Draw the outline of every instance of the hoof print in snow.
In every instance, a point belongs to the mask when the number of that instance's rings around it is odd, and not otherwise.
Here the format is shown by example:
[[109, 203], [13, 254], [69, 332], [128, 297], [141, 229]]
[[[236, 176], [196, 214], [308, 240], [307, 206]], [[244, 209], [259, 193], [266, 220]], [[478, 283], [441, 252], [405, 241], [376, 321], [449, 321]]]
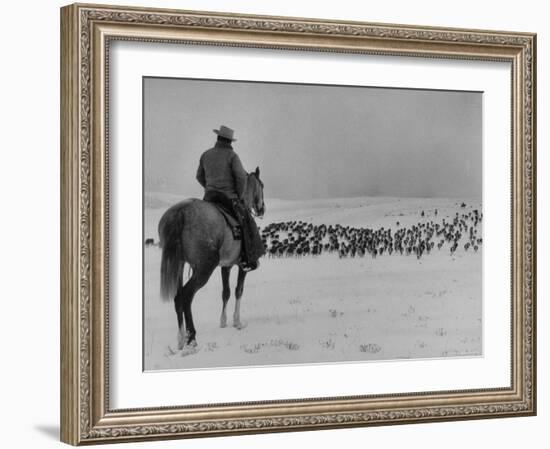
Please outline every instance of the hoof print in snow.
[[368, 343], [370, 344], [364, 344], [360, 345], [359, 350], [360, 348], [360, 352], [366, 353], [375, 354], [380, 352], [382, 348], [378, 345], [373, 343]]
[[167, 346], [164, 355], [168, 357], [176, 355], [178, 351], [173, 349], [171, 346]]
[[250, 345], [241, 345], [241, 349], [246, 353], [253, 354], [259, 353], [261, 349], [268, 347], [273, 348], [284, 348], [291, 351], [296, 351], [300, 349], [300, 345], [292, 342], [281, 339], [273, 339], [266, 343], [258, 343]]
[[[335, 342], [331, 339], [327, 339], [329, 340], [320, 341], [319, 343], [321, 347], [325, 349], [334, 350], [335, 348]], [[347, 339], [347, 335], [345, 334], [344, 335]]]
[[212, 352], [218, 349], [218, 343], [216, 342], [208, 342], [206, 345], [205, 351], [210, 352]]
[[274, 347], [283, 347], [289, 350], [294, 351], [299, 349], [300, 345], [297, 344], [292, 342], [281, 339], [274, 339], [269, 342], [269, 346]]
[[241, 349], [246, 353], [250, 354], [254, 354], [258, 353], [263, 346], [265, 346], [265, 344], [261, 343], [255, 343], [257, 344], [249, 345], [241, 345]]

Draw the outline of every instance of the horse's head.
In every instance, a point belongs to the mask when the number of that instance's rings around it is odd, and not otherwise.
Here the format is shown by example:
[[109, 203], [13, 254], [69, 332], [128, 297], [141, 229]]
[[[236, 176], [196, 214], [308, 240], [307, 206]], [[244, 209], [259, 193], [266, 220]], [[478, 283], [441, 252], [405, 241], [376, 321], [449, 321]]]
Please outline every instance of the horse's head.
[[260, 178], [260, 171], [258, 166], [255, 171], [248, 174], [246, 198], [247, 206], [249, 208], [254, 212], [257, 217], [262, 218], [265, 212], [264, 193], [263, 194], [264, 185]]

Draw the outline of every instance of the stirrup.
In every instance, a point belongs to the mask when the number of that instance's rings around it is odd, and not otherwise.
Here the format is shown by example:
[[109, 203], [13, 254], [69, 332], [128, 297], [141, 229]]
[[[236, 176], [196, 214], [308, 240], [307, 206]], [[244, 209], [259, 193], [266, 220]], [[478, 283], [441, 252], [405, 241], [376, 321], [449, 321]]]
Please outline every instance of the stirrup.
[[253, 263], [247, 262], [243, 263], [239, 265], [241, 269], [245, 272], [249, 272], [254, 270], [258, 268], [260, 264], [259, 259], [258, 261], [252, 262]]

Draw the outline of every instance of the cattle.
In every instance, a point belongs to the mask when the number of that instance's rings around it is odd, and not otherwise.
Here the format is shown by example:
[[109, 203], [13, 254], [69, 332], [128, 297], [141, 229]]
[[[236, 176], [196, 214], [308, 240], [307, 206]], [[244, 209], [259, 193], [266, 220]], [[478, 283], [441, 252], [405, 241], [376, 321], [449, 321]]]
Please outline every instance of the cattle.
[[[482, 220], [482, 215], [476, 208], [468, 212], [456, 213], [450, 218], [446, 217], [437, 223], [432, 220], [425, 222], [413, 224], [407, 228], [402, 227], [396, 230], [382, 227], [376, 229], [337, 224], [314, 224], [299, 220], [272, 223], [261, 230], [262, 241], [270, 257], [305, 257], [336, 253], [340, 258], [372, 256], [374, 259], [378, 256], [405, 255], [415, 254], [418, 259], [430, 254], [435, 246], [440, 250], [448, 244], [452, 255], [458, 250], [459, 242], [466, 253], [471, 247], [477, 252], [483, 240], [477, 237], [479, 224]], [[435, 208], [433, 216], [441, 216], [440, 211]], [[419, 214], [423, 217], [427, 214], [422, 209]], [[395, 224], [398, 228], [402, 224], [398, 220]], [[462, 202], [459, 207], [463, 208], [467, 205]]]

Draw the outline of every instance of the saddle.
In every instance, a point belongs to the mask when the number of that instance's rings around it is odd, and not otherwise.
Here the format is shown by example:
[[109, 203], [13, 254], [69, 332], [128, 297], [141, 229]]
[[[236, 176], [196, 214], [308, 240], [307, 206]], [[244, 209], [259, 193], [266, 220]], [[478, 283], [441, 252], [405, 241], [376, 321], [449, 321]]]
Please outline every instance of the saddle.
[[217, 203], [211, 202], [218, 210], [221, 213], [232, 232], [233, 236], [235, 240], [242, 240], [242, 228], [237, 219], [228, 211], [221, 205]]

